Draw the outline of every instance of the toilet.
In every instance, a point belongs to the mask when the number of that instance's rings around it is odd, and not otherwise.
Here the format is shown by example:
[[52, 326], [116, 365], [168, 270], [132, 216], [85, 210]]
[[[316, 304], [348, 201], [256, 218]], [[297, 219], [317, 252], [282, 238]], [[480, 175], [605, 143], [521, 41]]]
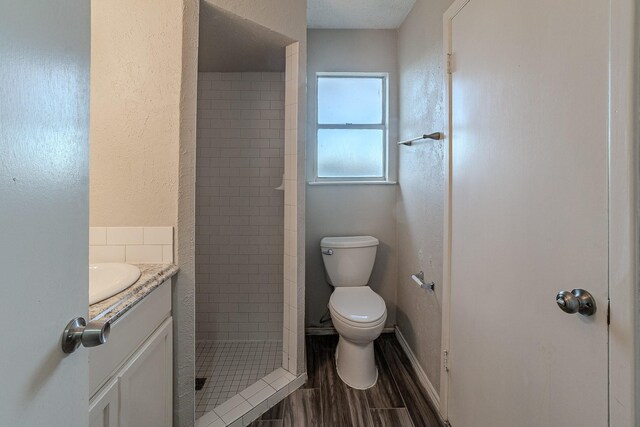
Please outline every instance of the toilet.
[[344, 383], [355, 389], [366, 389], [375, 385], [378, 375], [374, 354], [373, 342], [381, 333], [385, 324], [387, 312], [384, 300], [367, 285], [372, 271], [379, 242], [374, 236], [352, 236], [350, 237], [326, 237], [321, 240], [322, 255], [329, 283], [335, 288], [329, 300], [329, 309], [333, 323], [340, 337], [335, 357], [338, 375]]

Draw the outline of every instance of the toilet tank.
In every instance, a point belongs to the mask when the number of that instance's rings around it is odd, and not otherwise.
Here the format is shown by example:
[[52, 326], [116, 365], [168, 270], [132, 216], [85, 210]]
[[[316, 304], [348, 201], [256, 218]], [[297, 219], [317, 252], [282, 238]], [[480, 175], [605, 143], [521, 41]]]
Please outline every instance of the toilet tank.
[[365, 286], [368, 282], [371, 275], [375, 260], [376, 253], [379, 242], [375, 237], [369, 236], [350, 236], [348, 237], [324, 237], [321, 241], [322, 256], [329, 281], [334, 287], [342, 287]]

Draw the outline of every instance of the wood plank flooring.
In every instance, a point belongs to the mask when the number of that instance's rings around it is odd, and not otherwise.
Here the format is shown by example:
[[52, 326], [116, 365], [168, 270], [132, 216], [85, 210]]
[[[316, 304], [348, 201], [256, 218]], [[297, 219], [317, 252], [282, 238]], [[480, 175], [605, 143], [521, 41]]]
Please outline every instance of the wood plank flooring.
[[443, 426], [432, 407], [426, 392], [420, 384], [408, 358], [393, 334], [383, 334], [375, 343], [375, 353], [379, 374], [378, 380], [375, 386], [367, 390], [357, 390], [349, 387], [341, 381], [337, 374], [334, 357], [338, 335], [306, 336], [308, 380], [305, 384], [250, 425], [250, 427], [437, 427]]

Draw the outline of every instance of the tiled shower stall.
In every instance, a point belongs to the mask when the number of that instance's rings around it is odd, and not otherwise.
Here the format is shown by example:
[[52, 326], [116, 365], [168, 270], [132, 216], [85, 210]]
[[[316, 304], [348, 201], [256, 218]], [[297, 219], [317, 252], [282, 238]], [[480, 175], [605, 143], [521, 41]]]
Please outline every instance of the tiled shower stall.
[[207, 379], [203, 389], [197, 393], [197, 411], [202, 413], [214, 408], [281, 365], [283, 312], [284, 202], [283, 179], [284, 165], [284, 72], [210, 73], [199, 73], [198, 140], [196, 198], [196, 377]]
[[251, 399], [240, 396], [265, 378], [273, 379], [275, 384], [267, 383], [276, 395], [287, 392], [286, 384], [300, 374], [298, 341], [299, 303], [297, 261], [298, 182], [297, 178], [298, 104], [298, 44], [286, 48], [286, 72], [240, 72], [236, 73], [202, 72], [198, 74], [198, 117], [196, 190], [196, 378], [205, 379], [201, 390], [196, 392], [196, 418], [214, 409], [218, 412], [234, 403], [250, 405]]

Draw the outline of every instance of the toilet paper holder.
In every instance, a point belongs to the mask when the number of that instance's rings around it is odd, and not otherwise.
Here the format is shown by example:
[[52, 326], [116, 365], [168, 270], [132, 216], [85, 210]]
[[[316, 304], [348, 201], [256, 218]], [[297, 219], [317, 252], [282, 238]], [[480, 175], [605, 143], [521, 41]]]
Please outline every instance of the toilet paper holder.
[[411, 279], [421, 288], [430, 290], [434, 292], [435, 284], [433, 281], [428, 283], [424, 281], [424, 273], [423, 271], [419, 271], [418, 273], [411, 275]]

